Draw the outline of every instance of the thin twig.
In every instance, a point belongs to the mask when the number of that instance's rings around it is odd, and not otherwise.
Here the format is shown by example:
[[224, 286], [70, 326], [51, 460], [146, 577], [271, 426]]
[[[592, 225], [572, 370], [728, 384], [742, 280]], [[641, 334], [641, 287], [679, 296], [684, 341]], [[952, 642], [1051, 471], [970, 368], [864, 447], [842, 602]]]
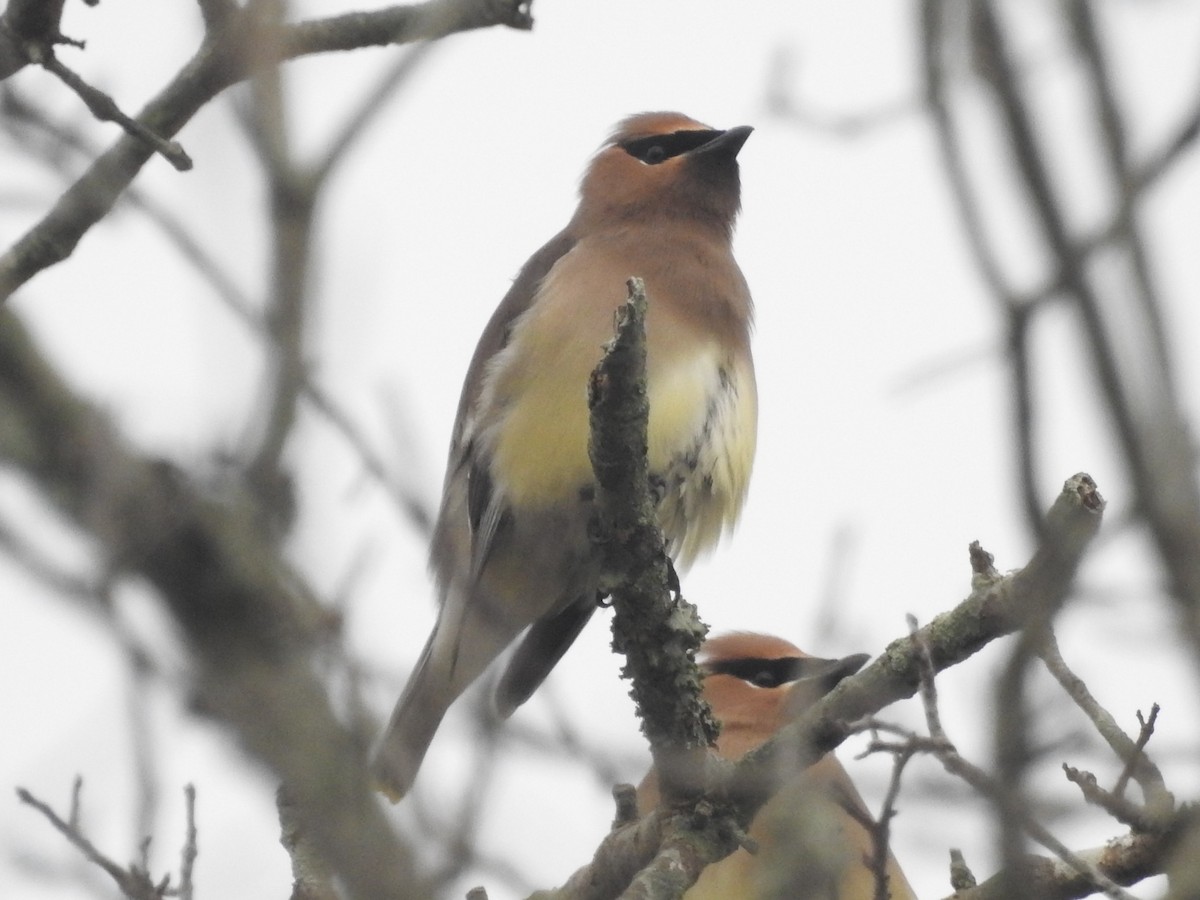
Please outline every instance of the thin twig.
[[[498, 26], [527, 29], [532, 26], [528, 0], [432, 0], [426, 3], [289, 24], [283, 38], [285, 58], [364, 47], [433, 39], [461, 31]], [[154, 151], [140, 139], [125, 134], [66, 191], [53, 208], [0, 256], [0, 303], [39, 272], [68, 258], [84, 234], [107, 214]], [[148, 103], [137, 121], [166, 139], [178, 132], [199, 110], [224, 89], [249, 76], [239, 47], [242, 36], [237, 28], [225, 27], [211, 34], [171, 82]]]
[[158, 807], [158, 763], [153, 730], [151, 726], [149, 696], [149, 665], [145, 652], [131, 636], [121, 635], [128, 664], [129, 682], [127, 692], [127, 708], [132, 749], [132, 764], [137, 800], [135, 807], [135, 836], [144, 839], [155, 832], [155, 820]]
[[290, 491], [290, 480], [281, 468], [281, 455], [294, 426], [305, 366], [304, 353], [313, 246], [312, 231], [321, 184], [308, 176], [296, 161], [291, 144], [288, 106], [281, 69], [284, 7], [281, 0], [264, 0], [251, 6], [245, 20], [250, 32], [243, 46], [251, 72], [248, 115], [242, 118], [266, 180], [270, 206], [271, 268], [268, 279], [269, 295], [265, 323], [271, 338], [269, 345], [268, 376], [250, 430], [255, 445], [245, 469], [267, 508], [290, 502], [277, 494]]
[[80, 97], [91, 112], [98, 120], [115, 122], [130, 135], [144, 142], [165, 159], [178, 171], [189, 171], [193, 166], [193, 161], [178, 142], [162, 138], [143, 124], [124, 113], [110, 96], [84, 81], [78, 74], [62, 63], [52, 51], [48, 49], [37, 56], [34, 60], [57, 77]]
[[[1166, 789], [1162, 774], [1142, 749], [1150, 736], [1143, 731], [1137, 744], [1127, 736], [1110, 713], [1092, 695], [1085, 682], [1070, 669], [1063, 658], [1053, 631], [1048, 631], [1038, 653], [1047, 669], [1068, 695], [1085, 714], [1100, 735], [1124, 764], [1125, 770], [1112, 791], [1117, 796], [1121, 796], [1130, 775], [1136, 777], [1150, 811], [1168, 816], [1173, 810], [1174, 804], [1172, 796]], [[1157, 706], [1151, 716], [1156, 714]]]
[[180, 900], [193, 900], [194, 887], [193, 882], [193, 874], [194, 864], [198, 854], [198, 833], [195, 814], [196, 791], [195, 786], [189, 783], [184, 788], [186, 820], [186, 832], [185, 841], [181, 852], [179, 894]]
[[1012, 422], [1011, 431], [1014, 437], [1019, 475], [1018, 479], [1026, 523], [1034, 537], [1040, 537], [1043, 526], [1042, 515], [1044, 505], [1039, 492], [1040, 475], [1038, 468], [1034, 388], [1036, 381], [1033, 375], [1030, 346], [1032, 305], [1011, 302], [1006, 304], [1007, 318], [1007, 350], [1009, 366], [1009, 386]]
[[1137, 832], [1147, 832], [1157, 830], [1159, 821], [1149, 816], [1144, 808], [1119, 795], [1101, 788], [1094, 774], [1063, 763], [1062, 768], [1067, 780], [1079, 787], [1086, 801], [1103, 809], [1111, 816]]
[[940, 718], [940, 711], [937, 694], [936, 681], [936, 670], [933, 663], [927, 634], [919, 630], [917, 618], [910, 613], [906, 615], [906, 622], [917, 649], [917, 657], [920, 682], [920, 696], [930, 736], [936, 740], [947, 740]]
[[1157, 718], [1160, 709], [1159, 704], [1153, 703], [1148, 717], [1144, 717], [1139, 709], [1136, 714], [1140, 727], [1138, 738], [1134, 741], [1133, 751], [1127, 759], [1125, 767], [1118, 778], [1112, 791], [1119, 796], [1124, 792], [1130, 777], [1137, 777], [1138, 771], [1144, 766], [1149, 766], [1152, 773], [1156, 775], [1160, 785], [1162, 781], [1161, 774], [1143, 751], [1154, 731]]
[[[936, 672], [927, 640], [917, 628], [915, 618], [908, 615], [908, 625], [918, 645], [921, 665], [921, 682], [920, 693], [930, 735], [929, 743], [913, 743], [914, 748], [926, 749], [937, 757], [946, 769], [964, 780], [1002, 808], [1002, 814], [1077, 871], [1089, 878], [1109, 896], [1132, 900], [1119, 886], [1075, 854], [1032, 817], [1026, 805], [1007, 802], [1008, 791], [1001, 782], [994, 781], [980, 769], [966, 761], [957, 751], [945, 731], [941, 721], [935, 684]], [[1023, 884], [1019, 872], [1022, 867], [1019, 859], [1007, 859], [1005, 876], [1011, 886]]]
[[135, 867], [125, 868], [119, 865], [100, 851], [83, 835], [78, 826], [78, 799], [81, 780], [76, 778], [69, 820], [61, 819], [49, 805], [37, 798], [24, 788], [18, 787], [16, 793], [21, 802], [37, 810], [75, 847], [91, 862], [101, 868], [112, 877], [120, 890], [133, 900], [161, 900], [162, 895], [144, 872]]
[[1137, 206], [1143, 194], [1134, 188], [1124, 121], [1118, 103], [1110, 66], [1096, 25], [1092, 4], [1086, 0], [1070, 0], [1066, 3], [1067, 19], [1071, 34], [1089, 76], [1086, 80], [1096, 107], [1109, 174], [1118, 202], [1113, 224], [1128, 252], [1136, 290], [1133, 299], [1138, 302], [1150, 335], [1153, 352], [1142, 356], [1142, 365], [1156, 365], [1159, 369], [1159, 380], [1165, 390], [1172, 391], [1175, 387], [1171, 373], [1174, 369], [1162, 313], [1162, 301], [1150, 264], [1143, 231], [1138, 222]]
[[1166, 368], [1166, 359], [1153, 368], [1125, 372], [1116, 348], [1113, 322], [1107, 321], [1102, 299], [1083, 266], [1055, 188], [1026, 94], [1017, 80], [1008, 42], [993, 0], [978, 0], [971, 8], [984, 68], [989, 74], [987, 81], [995, 95], [1015, 165], [1042, 235], [1058, 269], [1066, 292], [1082, 321], [1097, 382], [1122, 449], [1126, 469], [1135, 491], [1137, 507], [1149, 526], [1161, 560], [1169, 575], [1172, 594], [1181, 608], [1186, 633], [1195, 648], [1200, 648], [1200, 557], [1194, 550], [1200, 543], [1200, 488], [1194, 468], [1194, 450], [1186, 423], [1175, 403], [1174, 374]]
[[862, 756], [882, 749], [892, 755], [893, 763], [889, 786], [877, 817], [873, 817], [851, 797], [840, 798], [840, 808], [851, 818], [858, 823], [871, 838], [871, 853], [865, 860], [868, 869], [872, 874], [874, 885], [873, 900], [889, 900], [890, 896], [888, 866], [890, 854], [890, 823], [897, 813], [896, 806], [902, 782], [902, 774], [909, 761], [920, 751], [909, 742], [899, 745], [889, 745], [874, 742]]
[[[1027, 807], [1011, 804], [1009, 813], [1014, 821], [1023, 831], [1110, 897], [1133, 900], [1132, 896], [1100, 871], [1065, 845], [1051, 832], [1033, 817]], [[933, 754], [948, 772], [958, 777], [995, 804], [1002, 804], [1008, 787], [995, 780], [982, 769], [966, 760], [943, 735], [940, 739], [915, 739], [914, 746], [918, 749]], [[1025, 855], [1021, 855], [1011, 864], [1014, 870], [1001, 873], [1007, 884], [1025, 885], [1023, 876], [1026, 863]]]
[[319, 849], [353, 895], [378, 899], [423, 896], [407, 846], [387, 823], [373, 795], [361, 744], [346, 729], [311, 664], [310, 649], [325, 641], [329, 620], [274, 544], [245, 514], [251, 498], [237, 495], [218, 502], [168, 462], [136, 452], [107, 415], [65, 384], [12, 311], [0, 308], [0, 417], [10, 426], [0, 430], [0, 456], [33, 477], [73, 522], [100, 543], [102, 550], [153, 587], [187, 638], [193, 691], [211, 715], [227, 723], [247, 751], [293, 787]]
[[108, 608], [96, 603], [96, 584], [86, 577], [67, 570], [50, 558], [2, 519], [0, 519], [0, 550], [21, 567], [32, 578], [60, 595], [82, 601], [88, 610], [111, 612]]
[[[270, 340], [271, 334], [252, 300], [195, 237], [179, 217], [135, 186], [131, 186], [123, 198], [158, 226], [182, 257], [209, 286], [219, 301], [256, 336]], [[306, 368], [301, 387], [306, 402], [327, 421], [357, 457], [364, 470], [381, 488], [403, 517], [423, 536], [427, 536], [431, 527], [432, 515], [425, 502], [400, 481], [345, 408], [339, 404]], [[75, 130], [51, 121], [9, 89], [4, 95], [5, 107], [0, 126], [15, 122], [34, 126], [88, 159], [95, 155], [95, 149]], [[29, 128], [9, 129], [9, 133], [17, 140], [28, 143]], [[70, 593], [88, 593], [90, 586], [80, 583], [78, 591], [70, 590], [65, 582], [59, 588]], [[48, 157], [43, 148], [30, 148], [35, 158], [46, 161]], [[0, 544], [5, 533], [0, 528]]]
[[1006, 276], [999, 257], [989, 240], [980, 198], [972, 187], [964, 148], [948, 91], [945, 57], [953, 39], [946, 29], [946, 6], [943, 0], [925, 0], [922, 6], [923, 60], [927, 109], [932, 120], [952, 198], [957, 208], [971, 255], [983, 280], [999, 303], [1005, 317], [1009, 366], [1010, 407], [1021, 491], [1026, 520], [1035, 538], [1041, 536], [1043, 503], [1039, 497], [1035, 449], [1033, 387], [1028, 346], [1030, 318], [1034, 305], [1031, 299], [1020, 294]]

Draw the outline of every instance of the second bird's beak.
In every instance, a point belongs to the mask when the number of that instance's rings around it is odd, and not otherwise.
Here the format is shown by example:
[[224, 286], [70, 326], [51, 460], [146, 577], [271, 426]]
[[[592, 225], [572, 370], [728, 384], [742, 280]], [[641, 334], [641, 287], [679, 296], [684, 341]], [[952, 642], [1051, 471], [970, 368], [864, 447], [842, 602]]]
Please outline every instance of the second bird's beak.
[[856, 654], [838, 659], [809, 659], [806, 674], [791, 684], [787, 704], [788, 716], [797, 716], [818, 700], [834, 689], [841, 681], [860, 670], [871, 658], [869, 654]]

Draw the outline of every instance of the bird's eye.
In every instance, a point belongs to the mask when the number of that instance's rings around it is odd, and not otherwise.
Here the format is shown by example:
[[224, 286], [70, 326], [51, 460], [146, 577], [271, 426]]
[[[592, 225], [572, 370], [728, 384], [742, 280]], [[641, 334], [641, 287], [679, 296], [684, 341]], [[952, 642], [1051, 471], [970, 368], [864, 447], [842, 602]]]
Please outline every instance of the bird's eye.
[[648, 165], [657, 165], [661, 163], [672, 155], [663, 136], [653, 136], [628, 141], [621, 145], [625, 151], [638, 160]]
[[768, 668], [764, 668], [755, 672], [746, 680], [758, 687], [767, 688], [772, 688], [777, 687], [782, 683], [778, 672]]

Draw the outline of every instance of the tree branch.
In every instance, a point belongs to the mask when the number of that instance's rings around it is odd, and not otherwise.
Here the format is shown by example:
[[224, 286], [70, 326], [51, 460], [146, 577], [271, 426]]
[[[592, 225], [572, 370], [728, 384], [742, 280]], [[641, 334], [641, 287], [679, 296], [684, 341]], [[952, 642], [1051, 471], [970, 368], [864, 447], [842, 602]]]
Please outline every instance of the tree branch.
[[0, 17], [0, 82], [30, 63], [29, 46], [37, 46], [47, 48], [62, 40], [60, 21], [65, 0], [9, 0], [4, 12]]
[[[1110, 841], [1102, 847], [1079, 851], [1075, 854], [1091, 868], [1118, 884], [1131, 885], [1163, 871], [1164, 859], [1169, 842], [1164, 841], [1161, 835], [1129, 834]], [[1024, 895], [1049, 900], [1075, 900], [1096, 894], [1096, 888], [1091, 879], [1063, 862], [1043, 857], [1027, 856], [1022, 859], [1025, 886], [1029, 893]], [[1009, 900], [1013, 897], [1000, 873], [973, 887], [958, 891], [946, 900]]]
[[[1166, 788], [1162, 773], [1143, 751], [1145, 740], [1136, 743], [1126, 735], [1114, 718], [1094, 697], [1084, 681], [1069, 668], [1062, 657], [1054, 633], [1048, 633], [1038, 653], [1047, 669], [1076, 704], [1086, 715], [1100, 735], [1125, 765], [1125, 771], [1134, 777], [1140, 786], [1151, 817], [1170, 815], [1174, 809], [1174, 798]], [[1127, 775], [1122, 777], [1113, 793], [1121, 795]]]
[[[499, 25], [526, 30], [532, 26], [528, 0], [433, 0], [427, 3], [308, 21], [284, 26], [280, 39], [282, 59], [369, 46], [380, 46], [440, 38], [453, 33]], [[119, 139], [60, 198], [53, 208], [0, 257], [0, 303], [40, 271], [68, 258], [83, 235], [108, 212], [154, 151], [142, 141], [127, 135]], [[244, 43], [239, 14], [229, 16], [223, 27], [209, 32], [195, 55], [135, 119], [142, 126], [166, 140], [175, 135], [196, 112], [226, 88], [250, 75], [252, 54]]]
[[[1089, 475], [1079, 474], [1068, 479], [1047, 515], [1044, 539], [1025, 568], [1002, 577], [991, 567], [991, 558], [976, 544], [972, 545], [973, 592], [961, 603], [909, 636], [893, 641], [879, 658], [857, 674], [846, 679], [789, 726], [734, 765], [720, 766], [709, 760], [704, 774], [708, 781], [706, 796], [718, 799], [706, 808], [730, 806], [735, 826], [744, 829], [779, 786], [778, 771], [801, 771], [838, 746], [852, 730], [844, 723], [857, 721], [919, 691], [925, 666], [941, 671], [965, 660], [992, 641], [1021, 627], [1036, 609], [1066, 592], [1083, 554], [1100, 525], [1104, 503]], [[636, 823], [613, 831], [602, 841], [591, 863], [578, 870], [561, 889], [536, 895], [547, 900], [602, 900], [620, 895], [632, 874], [649, 866], [694, 879], [705, 866], [725, 856], [737, 846], [736, 829], [717, 817], [696, 815], [706, 809], [699, 804], [685, 814], [658, 809]]]
[[100, 543], [119, 570], [145, 578], [155, 589], [187, 637], [195, 665], [194, 685], [199, 707], [229, 724], [248, 752], [278, 774], [286, 784], [313, 841], [356, 898], [395, 898], [423, 896], [406, 847], [395, 836], [375, 801], [365, 763], [365, 747], [338, 720], [308, 661], [308, 652], [325, 638], [330, 618], [297, 583], [274, 542], [261, 532], [248, 497], [228, 497], [219, 502], [190, 484], [168, 463], [136, 454], [105, 415], [87, 403], [58, 378], [12, 312], [0, 308], [0, 459], [27, 473], [61, 511]]
[[[1080, 314], [1096, 376], [1136, 494], [1138, 510], [1147, 523], [1169, 577], [1171, 589], [1193, 649], [1200, 649], [1200, 555], [1194, 551], [1200, 544], [1200, 489], [1194, 469], [1194, 453], [1186, 422], [1175, 403], [1174, 376], [1164, 358], [1140, 362], [1136, 371], [1125, 371], [1114, 346], [1113, 324], [1106, 319], [1098, 291], [1088, 276], [1059, 204], [1025, 94], [1016, 76], [1007, 40], [992, 0], [981, 0], [972, 6], [983, 70], [989, 73], [988, 84], [995, 93], [1014, 162], [1036, 220], [1054, 260], [1063, 289]], [[1121, 326], [1123, 336], [1132, 332], [1128, 326]]]
[[[589, 451], [596, 477], [597, 522], [593, 539], [603, 556], [602, 592], [611, 594], [614, 612], [613, 649], [627, 657], [621, 676], [633, 680], [631, 692], [656, 764], [679, 765], [695, 773], [703, 770], [701, 762], [719, 729], [701, 695], [701, 680], [694, 658], [707, 632], [694, 607], [670, 591], [671, 570], [650, 492], [646, 433], [649, 409], [645, 385], [646, 350], [644, 324], [647, 300], [642, 280], [633, 277], [628, 283], [629, 299], [618, 312], [617, 334], [590, 380], [589, 395], [592, 436]], [[677, 752], [684, 754], [673, 762], [661, 757]]]
[[[659, 776], [664, 796], [669, 800], [694, 802], [704, 790], [710, 745], [714, 745], [719, 728], [701, 694], [702, 681], [694, 659], [707, 631], [695, 607], [671, 591], [674, 572], [666, 554], [651, 495], [647, 456], [648, 403], [645, 385], [646, 344], [644, 327], [647, 299], [641, 279], [628, 280], [629, 299], [618, 313], [616, 335], [592, 376], [588, 391], [592, 433], [589, 452], [596, 477], [596, 519], [593, 540], [603, 557], [602, 591], [610, 593], [613, 607], [613, 649], [627, 658], [621, 676], [632, 680], [631, 694]], [[675, 883], [681, 891], [695, 881], [706, 862], [692, 850], [698, 833], [718, 837], [729, 830], [720, 817], [701, 816], [666, 834], [663, 855], [686, 862], [635, 875], [629, 896], [649, 896], [646, 881]], [[735, 848], [726, 838], [727, 852]]]
[[105, 871], [113, 880], [124, 895], [131, 900], [163, 900], [168, 896], [178, 896], [186, 900], [192, 899], [192, 863], [195, 859], [197, 835], [194, 817], [195, 789], [189, 784], [185, 790], [187, 824], [178, 887], [172, 889], [170, 873], [154, 882], [144, 861], [140, 864], [135, 862], [126, 867], [121, 866], [97, 848], [81, 831], [78, 824], [79, 804], [82, 781], [77, 776], [73, 788], [71, 809], [68, 820], [62, 819], [51, 807], [23, 788], [15, 789], [19, 800], [37, 810], [89, 861]]
[[[402, 456], [393, 451], [388, 456], [390, 463], [377, 451], [346, 409], [320, 385], [307, 366], [301, 373], [304, 399], [341, 437], [368, 475], [376, 481], [404, 519], [421, 535], [429, 534], [433, 515], [421, 497], [400, 479], [391, 463]], [[273, 339], [266, 323], [249, 298], [178, 217], [136, 186], [130, 186], [122, 199], [148, 218], [211, 289], [216, 297], [253, 335], [266, 341]], [[31, 129], [44, 133], [47, 139], [87, 157], [94, 155], [94, 149], [78, 131], [51, 121], [12, 90], [2, 94], [3, 107], [0, 111], [0, 126], [30, 153], [60, 172], [64, 169], [63, 161], [49, 160], [42, 145], [30, 140]], [[410, 71], [411, 54], [389, 73], [363, 106], [313, 170], [322, 178], [326, 177], [352, 135], [361, 132], [362, 119], [386, 90], [394, 86], [398, 70]], [[6, 534], [0, 521], [0, 546], [4, 545]]]

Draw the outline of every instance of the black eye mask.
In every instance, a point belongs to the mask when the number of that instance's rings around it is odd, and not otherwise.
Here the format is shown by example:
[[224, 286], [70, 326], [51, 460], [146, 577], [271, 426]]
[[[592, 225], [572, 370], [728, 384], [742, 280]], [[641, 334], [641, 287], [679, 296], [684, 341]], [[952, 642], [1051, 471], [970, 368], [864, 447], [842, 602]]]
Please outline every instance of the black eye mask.
[[826, 663], [828, 661], [794, 657], [785, 657], [774, 659], [748, 658], [723, 660], [705, 664], [704, 669], [707, 673], [729, 675], [759, 687], [772, 688], [797, 680], [806, 674], [805, 670], [817, 667], [806, 666], [807, 663]]
[[666, 160], [686, 153], [703, 146], [724, 133], [716, 130], [681, 130], [669, 134], [657, 135], [620, 142], [619, 146], [632, 156], [649, 165], [656, 165]]
[[702, 669], [707, 674], [719, 674], [734, 677], [760, 688], [774, 688], [803, 679], [819, 680], [826, 691], [831, 689], [841, 680], [859, 670], [870, 658], [865, 653], [839, 659], [829, 659], [813, 657], [784, 657], [768, 659], [750, 657], [720, 660], [704, 663]]

